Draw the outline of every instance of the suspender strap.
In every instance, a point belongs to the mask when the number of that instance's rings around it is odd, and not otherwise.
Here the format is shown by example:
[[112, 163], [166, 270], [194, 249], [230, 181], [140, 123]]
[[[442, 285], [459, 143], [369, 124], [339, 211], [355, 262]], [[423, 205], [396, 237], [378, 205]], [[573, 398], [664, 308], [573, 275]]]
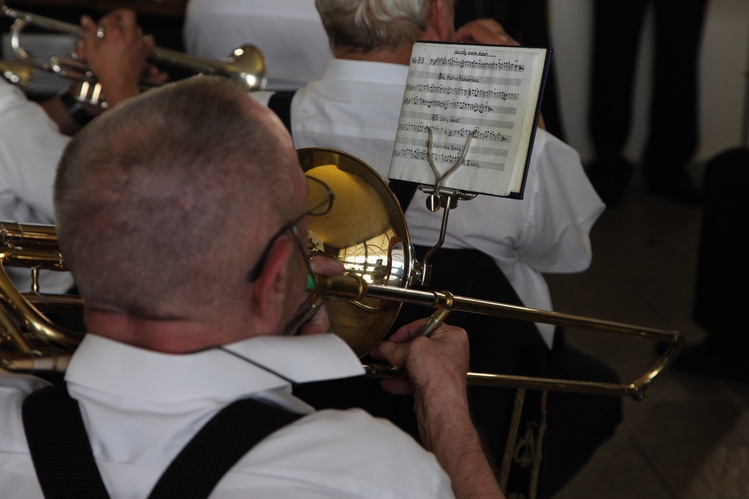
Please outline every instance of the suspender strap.
[[[22, 410], [25, 429], [29, 447], [39, 481], [46, 498], [108, 498], [109, 496], [99, 473], [77, 402], [71, 398], [64, 387], [52, 386], [34, 392], [25, 399]], [[167, 468], [150, 494], [150, 498], [203, 498], [208, 496], [228, 470], [258, 442], [281, 427], [298, 419], [301, 415], [252, 399], [241, 399], [224, 408], [201, 429]]]
[[204, 498], [208, 496], [219, 481], [256, 443], [283, 426], [299, 419], [302, 415], [252, 399], [241, 399], [226, 407], [205, 425], [186, 446], [170, 465], [152, 491], [149, 498]]
[[50, 386], [31, 393], [24, 401], [22, 411], [26, 437], [38, 479], [46, 499], [61, 498], [109, 498], [108, 494], [97, 467], [77, 402], [69, 396], [66, 387]]
[[280, 92], [276, 92], [269, 98], [268, 107], [277, 114], [288, 130], [291, 134], [291, 109], [290, 109], [292, 100], [295, 94], [295, 91], [284, 91]]

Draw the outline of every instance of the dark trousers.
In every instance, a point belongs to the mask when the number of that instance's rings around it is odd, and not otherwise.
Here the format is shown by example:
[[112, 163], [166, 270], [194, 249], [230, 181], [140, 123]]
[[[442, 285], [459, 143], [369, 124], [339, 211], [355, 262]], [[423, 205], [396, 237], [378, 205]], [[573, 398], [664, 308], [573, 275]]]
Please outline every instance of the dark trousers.
[[[549, 490], [552, 495], [563, 488], [584, 466], [602, 444], [612, 437], [623, 416], [623, 403], [621, 397], [616, 396], [554, 392], [549, 392], [547, 404], [548, 417], [545, 444]], [[567, 344], [563, 331], [559, 331], [555, 338], [554, 348], [551, 352], [548, 367], [551, 377], [558, 379], [583, 380], [617, 384], [621, 382], [617, 374], [602, 361], [574, 348]]]
[[660, 182], [682, 169], [695, 151], [698, 139], [697, 120], [698, 97], [697, 92], [697, 58], [707, 0], [598, 0], [594, 5], [594, 24], [590, 124], [590, 131], [598, 160], [615, 164], [620, 158], [631, 128], [632, 106], [636, 56], [646, 7], [653, 4], [655, 14], [655, 45], [652, 94], [649, 109], [649, 128], [642, 162], [644, 174], [649, 181]]
[[743, 311], [749, 301], [747, 286], [749, 279], [746, 263], [749, 247], [745, 234], [749, 215], [749, 199], [745, 191], [749, 181], [749, 148], [734, 148], [721, 153], [709, 161], [706, 166], [703, 188], [704, 201], [703, 216], [698, 252], [695, 295], [693, 314], [695, 321], [706, 329], [711, 340], [717, 340], [723, 346], [744, 351], [749, 347], [749, 337]]

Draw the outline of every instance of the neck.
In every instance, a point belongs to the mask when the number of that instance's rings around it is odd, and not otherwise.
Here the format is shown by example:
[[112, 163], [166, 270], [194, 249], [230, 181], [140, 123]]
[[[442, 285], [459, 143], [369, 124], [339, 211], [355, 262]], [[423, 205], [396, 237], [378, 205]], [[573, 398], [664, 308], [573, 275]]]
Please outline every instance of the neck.
[[193, 352], [240, 340], [253, 335], [245, 328], [228, 327], [224, 321], [198, 320], [176, 318], [172, 319], [153, 319], [136, 317], [123, 313], [93, 308], [86, 308], [85, 319], [86, 330], [119, 342], [145, 349], [159, 352], [176, 354]]

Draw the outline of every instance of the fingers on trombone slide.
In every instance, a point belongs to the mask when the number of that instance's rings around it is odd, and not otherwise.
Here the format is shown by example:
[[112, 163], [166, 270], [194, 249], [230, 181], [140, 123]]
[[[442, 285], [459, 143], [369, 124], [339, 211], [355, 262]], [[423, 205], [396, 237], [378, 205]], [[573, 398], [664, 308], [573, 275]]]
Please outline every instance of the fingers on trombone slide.
[[421, 336], [428, 337], [432, 335], [436, 330], [444, 321], [450, 312], [450, 310], [443, 308], [438, 308], [433, 314], [421, 327], [417, 332], [417, 336]]

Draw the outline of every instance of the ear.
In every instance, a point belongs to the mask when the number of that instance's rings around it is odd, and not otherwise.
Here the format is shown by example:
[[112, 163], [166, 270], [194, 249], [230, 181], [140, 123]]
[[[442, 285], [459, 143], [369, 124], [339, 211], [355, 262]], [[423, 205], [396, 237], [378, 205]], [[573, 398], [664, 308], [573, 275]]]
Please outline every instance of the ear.
[[431, 32], [435, 37], [435, 41], [452, 41], [454, 30], [454, 9], [452, 0], [433, 0], [431, 5], [430, 14], [428, 20], [428, 25], [427, 32]]
[[292, 251], [291, 243], [284, 237], [279, 237], [271, 248], [261, 272], [253, 283], [253, 289], [250, 306], [252, 310], [252, 314], [256, 329], [264, 334], [277, 334], [283, 326], [285, 319], [289, 285], [289, 273], [292, 269], [289, 264]]

